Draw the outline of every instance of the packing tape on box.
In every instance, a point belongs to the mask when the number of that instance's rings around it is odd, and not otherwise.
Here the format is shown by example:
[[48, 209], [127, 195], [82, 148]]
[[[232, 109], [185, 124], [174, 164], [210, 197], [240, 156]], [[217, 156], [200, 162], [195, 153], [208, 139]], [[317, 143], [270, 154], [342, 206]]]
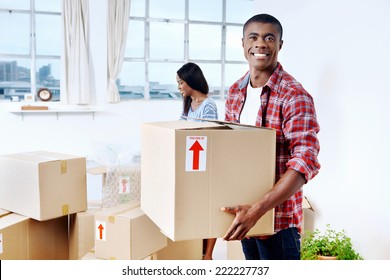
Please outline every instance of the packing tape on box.
[[61, 162], [61, 174], [63, 174], [67, 172], [67, 161], [63, 160]]
[[115, 223], [115, 216], [110, 215], [109, 217], [108, 215], [108, 222], [111, 223]]
[[66, 204], [62, 206], [62, 215], [68, 215], [69, 213], [69, 206], [70, 205]]

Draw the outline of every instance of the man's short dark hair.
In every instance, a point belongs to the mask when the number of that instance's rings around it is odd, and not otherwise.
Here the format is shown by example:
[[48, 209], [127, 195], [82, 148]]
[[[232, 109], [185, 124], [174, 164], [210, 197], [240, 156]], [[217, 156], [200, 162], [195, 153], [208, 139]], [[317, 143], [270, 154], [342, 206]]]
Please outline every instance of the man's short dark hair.
[[282, 40], [283, 30], [281, 23], [274, 17], [268, 14], [257, 14], [249, 19], [244, 25], [243, 28], [243, 36], [245, 36], [245, 31], [247, 27], [250, 23], [256, 22], [263, 23], [268, 23], [274, 25], [277, 29], [279, 33], [280, 37], [280, 40]]

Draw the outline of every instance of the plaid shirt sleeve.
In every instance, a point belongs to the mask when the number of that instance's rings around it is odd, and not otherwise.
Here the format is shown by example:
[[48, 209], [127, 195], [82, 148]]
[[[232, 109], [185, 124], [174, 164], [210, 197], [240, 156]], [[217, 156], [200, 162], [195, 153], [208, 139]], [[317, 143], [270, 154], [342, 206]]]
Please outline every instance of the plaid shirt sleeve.
[[[320, 165], [317, 158], [320, 148], [319, 142], [317, 137], [320, 127], [317, 120], [313, 98], [301, 85], [279, 65], [269, 79], [266, 85], [267, 93], [261, 96], [262, 100], [269, 98], [267, 102], [261, 101], [267, 103], [266, 126], [275, 129], [277, 133], [277, 159], [276, 176], [277, 180], [285, 173], [288, 168], [295, 170], [303, 174], [307, 182], [313, 178], [319, 171]], [[262, 116], [258, 116], [259, 126]]]
[[309, 94], [299, 86], [291, 93], [293, 93], [283, 109], [284, 118], [282, 127], [285, 140], [288, 142], [288, 149], [290, 152], [290, 158], [286, 164], [287, 168], [293, 169], [305, 175], [306, 182], [310, 180], [318, 173], [320, 166], [317, 158], [320, 148], [317, 134], [320, 128], [317, 119], [313, 99]]

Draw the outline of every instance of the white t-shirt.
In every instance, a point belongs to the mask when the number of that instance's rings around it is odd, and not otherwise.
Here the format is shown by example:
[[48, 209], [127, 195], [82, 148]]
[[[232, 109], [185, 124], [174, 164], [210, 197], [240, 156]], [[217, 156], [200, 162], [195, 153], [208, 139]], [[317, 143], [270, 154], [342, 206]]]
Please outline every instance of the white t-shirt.
[[262, 87], [258, 88], [253, 88], [249, 81], [247, 88], [247, 94], [244, 106], [240, 116], [240, 123], [243, 124], [251, 125], [255, 125], [259, 109], [261, 108], [261, 100], [260, 96], [262, 91]]

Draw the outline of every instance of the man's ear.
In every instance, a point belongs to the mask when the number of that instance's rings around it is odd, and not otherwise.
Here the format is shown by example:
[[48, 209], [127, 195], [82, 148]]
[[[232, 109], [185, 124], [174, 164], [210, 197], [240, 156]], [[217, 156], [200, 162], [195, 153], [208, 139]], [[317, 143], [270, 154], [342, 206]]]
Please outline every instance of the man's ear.
[[242, 38], [242, 47], [244, 47], [244, 38]]
[[283, 43], [285, 41], [281, 40], [280, 41], [279, 51], [282, 49]]

